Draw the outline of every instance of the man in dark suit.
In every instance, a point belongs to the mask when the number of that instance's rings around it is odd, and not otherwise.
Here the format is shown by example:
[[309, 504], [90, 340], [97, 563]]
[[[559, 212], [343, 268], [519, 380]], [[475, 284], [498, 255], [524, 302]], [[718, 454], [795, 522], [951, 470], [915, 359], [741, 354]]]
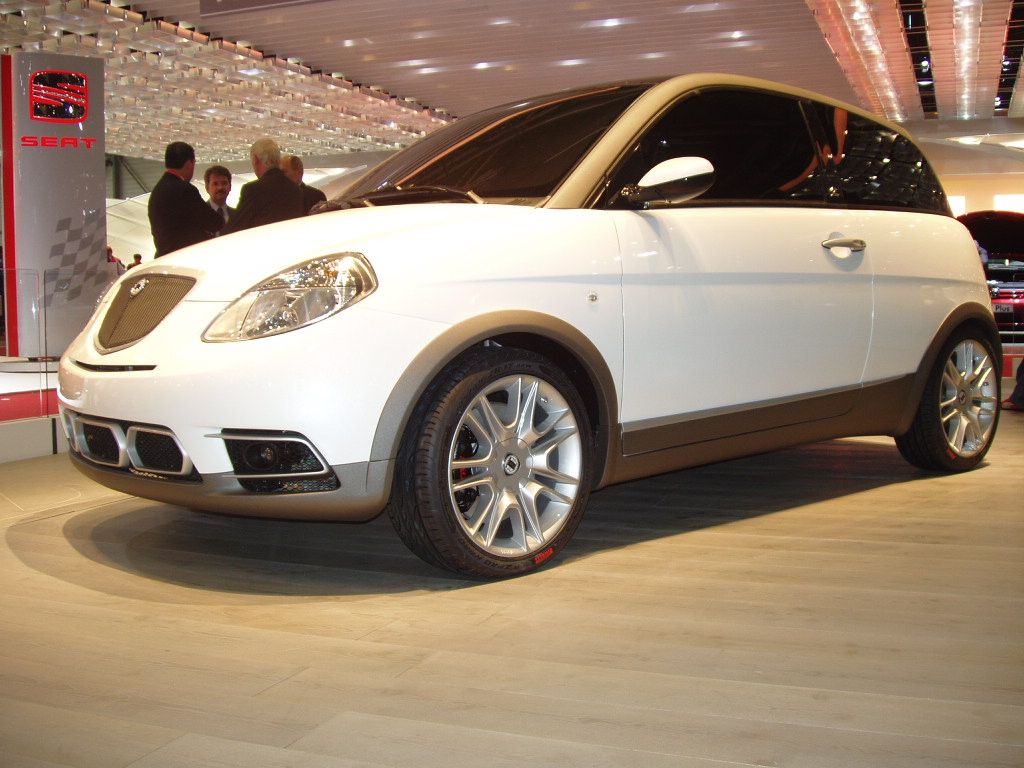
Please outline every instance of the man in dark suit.
[[286, 155], [282, 157], [281, 168], [287, 177], [301, 189], [303, 196], [303, 206], [306, 214], [318, 203], [326, 201], [326, 196], [324, 192], [303, 182], [304, 167], [301, 159], [295, 155]]
[[165, 149], [165, 172], [151, 192], [148, 205], [148, 214], [155, 245], [155, 256], [159, 257], [171, 252], [211, 238], [223, 225], [223, 221], [213, 209], [203, 201], [199, 192], [191, 183], [195, 167], [195, 151], [189, 144], [182, 142], [172, 142]]
[[222, 165], [213, 165], [208, 167], [204, 173], [204, 183], [208, 196], [208, 203], [218, 214], [222, 219], [225, 225], [235, 210], [227, 205], [227, 198], [231, 190], [232, 176], [230, 170]]
[[250, 151], [250, 160], [258, 180], [245, 184], [242, 188], [238, 206], [223, 232], [225, 234], [304, 215], [301, 190], [287, 178], [280, 167], [281, 155], [279, 147], [271, 138], [261, 138], [253, 144]]

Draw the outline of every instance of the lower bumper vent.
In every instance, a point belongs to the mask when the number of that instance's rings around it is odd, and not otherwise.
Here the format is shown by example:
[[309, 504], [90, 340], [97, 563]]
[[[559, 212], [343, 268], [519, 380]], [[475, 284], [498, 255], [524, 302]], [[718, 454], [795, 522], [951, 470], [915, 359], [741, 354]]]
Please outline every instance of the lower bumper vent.
[[171, 431], [162, 427], [150, 425], [130, 425], [124, 422], [95, 419], [62, 408], [61, 420], [71, 451], [90, 462], [107, 467], [131, 471], [164, 479], [173, 479], [197, 482], [202, 480], [191, 461]]
[[341, 485], [334, 473], [308, 440], [298, 433], [263, 431], [244, 432], [225, 430], [219, 436], [224, 440], [237, 480], [242, 487], [254, 493], [300, 493], [336, 490]]

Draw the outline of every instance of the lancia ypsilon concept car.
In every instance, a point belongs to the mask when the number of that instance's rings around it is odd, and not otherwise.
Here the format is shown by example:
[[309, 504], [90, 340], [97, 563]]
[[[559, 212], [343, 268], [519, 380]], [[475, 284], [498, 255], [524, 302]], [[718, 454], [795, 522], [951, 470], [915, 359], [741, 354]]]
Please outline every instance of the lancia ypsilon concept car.
[[960, 472], [979, 465], [991, 444], [998, 420], [1000, 345], [982, 266], [970, 234], [951, 214], [939, 182], [919, 148], [900, 127], [828, 98], [758, 80], [722, 75], [689, 75], [661, 81], [611, 84], [527, 99], [467, 117], [434, 132], [365, 174], [319, 214], [212, 239], [131, 270], [116, 283], [61, 360], [59, 395], [73, 462], [86, 475], [116, 490], [197, 510], [247, 516], [366, 521], [386, 510], [406, 545], [428, 562], [466, 575], [491, 578], [530, 572], [570, 543], [592, 490], [625, 480], [811, 441], [863, 434], [891, 435], [908, 461], [927, 470]]

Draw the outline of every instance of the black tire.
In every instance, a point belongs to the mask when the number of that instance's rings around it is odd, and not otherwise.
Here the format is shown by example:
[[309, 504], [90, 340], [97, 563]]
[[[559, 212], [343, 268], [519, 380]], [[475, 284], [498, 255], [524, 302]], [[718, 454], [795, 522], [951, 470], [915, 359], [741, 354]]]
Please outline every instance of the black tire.
[[396, 480], [388, 510], [397, 533], [412, 551], [430, 564], [470, 577], [500, 578], [520, 575], [535, 570], [566, 545], [580, 523], [592, 483], [594, 446], [588, 417], [578, 392], [563, 372], [544, 357], [530, 352], [500, 347], [480, 347], [455, 360], [429, 388], [415, 412], [400, 447]]
[[914, 420], [908, 432], [896, 438], [897, 447], [905, 459], [913, 465], [932, 471], [959, 472], [973, 469], [982, 461], [993, 440], [998, 422], [1001, 384], [996, 355], [991, 343], [981, 335], [968, 329], [961, 329], [952, 335], [944, 345], [930, 373]]

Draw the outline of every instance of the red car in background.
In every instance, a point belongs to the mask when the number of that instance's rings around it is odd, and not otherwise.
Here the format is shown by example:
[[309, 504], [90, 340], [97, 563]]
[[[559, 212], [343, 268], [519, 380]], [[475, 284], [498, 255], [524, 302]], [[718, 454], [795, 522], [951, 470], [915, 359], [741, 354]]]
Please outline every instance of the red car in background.
[[960, 216], [959, 220], [966, 226], [982, 251], [982, 258], [987, 260], [984, 265], [992, 298], [995, 317], [1003, 345], [1024, 344], [1024, 214], [1006, 211], [977, 211]]

